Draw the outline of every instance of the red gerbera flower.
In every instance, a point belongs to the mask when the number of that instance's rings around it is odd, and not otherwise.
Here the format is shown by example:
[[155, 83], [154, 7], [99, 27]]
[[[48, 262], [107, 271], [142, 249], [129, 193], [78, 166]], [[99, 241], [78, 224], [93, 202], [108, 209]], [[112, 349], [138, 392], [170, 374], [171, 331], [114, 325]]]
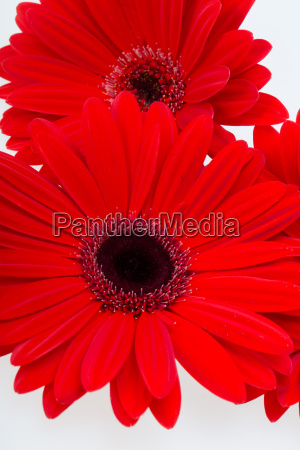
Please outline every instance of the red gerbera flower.
[[[163, 103], [153, 103], [142, 124], [138, 103], [130, 93], [122, 93], [114, 103], [110, 113], [99, 99], [90, 99], [84, 108], [82, 122], [83, 153], [56, 125], [38, 119], [31, 124], [34, 142], [58, 181], [58, 186], [50, 183], [24, 162], [1, 153], [1, 249], [2, 274], [7, 278], [1, 287], [0, 324], [0, 349], [2, 354], [12, 352], [11, 364], [21, 366], [15, 380], [15, 391], [22, 393], [44, 386], [44, 408], [47, 416], [54, 418], [88, 391], [99, 389], [110, 382], [112, 408], [123, 425], [133, 425], [148, 407], [160, 423], [168, 428], [174, 426], [180, 410], [180, 390], [175, 359], [200, 383], [216, 395], [235, 403], [245, 403], [254, 388], [269, 390], [277, 387], [275, 373], [289, 373], [293, 343], [285, 331], [264, 315], [271, 312], [280, 315], [299, 307], [300, 289], [294, 282], [285, 280], [285, 268], [299, 252], [292, 240], [281, 242], [272, 238], [300, 216], [300, 198], [297, 190], [280, 182], [255, 183], [264, 167], [262, 153], [251, 149], [242, 140], [227, 146], [205, 168], [203, 163], [211, 143], [214, 122], [209, 118], [201, 117], [191, 122], [179, 136], [173, 115]], [[234, 237], [216, 227], [208, 232], [206, 218], [210, 212], [231, 229]], [[161, 213], [179, 216], [184, 219], [177, 228], [169, 220], [163, 221]], [[54, 235], [54, 215], [59, 212], [60, 237]], [[116, 221], [110, 216], [104, 226], [101, 219], [121, 212], [124, 218]], [[139, 225], [150, 218], [144, 235]]]
[[[300, 114], [298, 114], [297, 122], [287, 121], [282, 125], [280, 132], [270, 126], [259, 126], [254, 128], [254, 144], [255, 148], [260, 149], [264, 154], [266, 159], [265, 170], [261, 178], [262, 181], [269, 180], [280, 180], [286, 183], [300, 186]], [[299, 220], [285, 231], [294, 238], [300, 238], [300, 222]]]
[[31, 154], [28, 145], [28, 125], [34, 117], [43, 117], [52, 121], [78, 113], [88, 98], [95, 97], [111, 102], [119, 92], [126, 90], [135, 93], [142, 111], [146, 111], [154, 101], [161, 101], [170, 107], [181, 129], [194, 118], [201, 115], [214, 117], [216, 134], [223, 132], [218, 124], [233, 125], [262, 125], [280, 123], [289, 117], [287, 111], [275, 97], [259, 92], [271, 78], [270, 71], [258, 63], [270, 52], [271, 46], [266, 40], [254, 39], [251, 32], [238, 29], [255, 0], [125, 0], [76, 0], [41, 0], [41, 5], [28, 2], [19, 4], [16, 21], [22, 32], [11, 37], [11, 44], [0, 51], [0, 59], [2, 63], [1, 76], [11, 82], [0, 89], [2, 96], [12, 108], [5, 113], [2, 123], [2, 131], [12, 137], [8, 144], [10, 149], [24, 151], [19, 155], [31, 163], [38, 163], [37, 157]]
[[[265, 170], [261, 177], [261, 181], [270, 180], [281, 180], [286, 183], [300, 185], [300, 114], [298, 114], [296, 123], [291, 121], [285, 122], [279, 132], [270, 126], [256, 127], [254, 131], [254, 145], [265, 153], [266, 160]], [[275, 314], [269, 317], [284, 328], [292, 338], [296, 351], [292, 356], [292, 371], [290, 375], [278, 379], [278, 386], [277, 390], [270, 392], [265, 395], [265, 407], [268, 418], [273, 422], [278, 420], [287, 410], [291, 406], [300, 401], [300, 360], [299, 355], [300, 343], [299, 310], [280, 317]], [[286, 235], [292, 236], [294, 244], [300, 247], [300, 223], [298, 219], [294, 224], [286, 229], [280, 240], [289, 240]], [[288, 281], [292, 281], [299, 284], [300, 265], [298, 259], [295, 259], [293, 264], [286, 267], [285, 276]]]

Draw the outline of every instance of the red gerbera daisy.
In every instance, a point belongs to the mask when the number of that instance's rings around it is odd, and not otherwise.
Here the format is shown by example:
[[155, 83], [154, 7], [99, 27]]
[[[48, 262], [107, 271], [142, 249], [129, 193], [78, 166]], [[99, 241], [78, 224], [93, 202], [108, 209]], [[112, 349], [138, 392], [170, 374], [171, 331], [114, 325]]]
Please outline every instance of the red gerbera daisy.
[[[270, 180], [281, 180], [287, 183], [300, 185], [300, 117], [299, 113], [296, 122], [288, 121], [284, 123], [279, 132], [270, 126], [256, 127], [254, 131], [254, 145], [265, 153], [266, 160], [265, 170], [260, 179], [261, 181]], [[268, 418], [273, 422], [278, 420], [287, 410], [292, 405], [300, 401], [300, 360], [299, 355], [300, 343], [299, 310], [290, 314], [279, 317], [274, 313], [270, 318], [284, 328], [292, 338], [296, 351], [292, 356], [292, 364], [293, 368], [290, 376], [282, 377], [278, 379], [278, 387], [276, 391], [269, 392], [265, 396], [265, 407]], [[284, 234], [278, 239], [288, 241], [287, 235], [293, 236], [293, 244], [300, 247], [300, 223], [298, 219], [294, 224], [286, 229]], [[298, 260], [295, 260], [293, 264], [286, 268], [284, 277], [288, 280], [299, 284], [300, 265]]]
[[[297, 190], [280, 182], [255, 183], [264, 167], [262, 153], [251, 149], [242, 140], [227, 146], [207, 166], [203, 165], [213, 135], [213, 120], [204, 116], [191, 122], [179, 136], [173, 115], [163, 103], [153, 103], [142, 124], [138, 103], [130, 93], [123, 93], [114, 101], [110, 112], [99, 99], [90, 99], [84, 107], [82, 122], [83, 153], [52, 123], [38, 119], [32, 123], [33, 140], [58, 181], [58, 186], [52, 184], [25, 163], [1, 153], [1, 251], [2, 273], [6, 278], [1, 287], [0, 324], [0, 349], [2, 354], [12, 352], [11, 364], [21, 366], [15, 380], [15, 391], [22, 393], [44, 386], [44, 408], [47, 416], [54, 418], [88, 391], [97, 390], [110, 382], [112, 407], [120, 422], [128, 426], [133, 425], [148, 407], [160, 423], [168, 428], [174, 426], [180, 410], [180, 390], [175, 358], [200, 383], [216, 395], [235, 403], [245, 403], [254, 388], [270, 390], [277, 387], [275, 373], [290, 373], [290, 354], [293, 350], [292, 341], [285, 331], [264, 315], [271, 312], [279, 315], [295, 309], [299, 306], [300, 289], [294, 282], [285, 280], [285, 268], [299, 252], [292, 239], [284, 242], [271, 239], [300, 216], [300, 198]], [[207, 230], [207, 219], [211, 214], [218, 220]], [[230, 231], [219, 228], [219, 219]], [[163, 220], [162, 213], [177, 221]]]
[[[266, 159], [265, 170], [261, 178], [262, 181], [269, 180], [280, 180], [286, 183], [300, 186], [300, 114], [298, 114], [297, 122], [287, 121], [282, 125], [280, 132], [270, 126], [259, 126], [254, 128], [254, 144], [255, 148], [260, 149], [264, 154]], [[289, 235], [300, 239], [300, 221], [298, 220], [295, 224], [286, 231]]]
[[176, 118], [178, 126], [182, 128], [197, 116], [204, 115], [215, 118], [215, 133], [223, 133], [218, 124], [233, 125], [262, 125], [280, 123], [288, 117], [287, 111], [275, 97], [259, 92], [271, 78], [270, 71], [258, 63], [270, 52], [271, 46], [266, 40], [254, 39], [251, 32], [238, 29], [255, 0], [100, 0], [41, 0], [41, 5], [28, 2], [19, 4], [16, 21], [22, 32], [11, 37], [11, 44], [0, 51], [1, 76], [11, 82], [0, 89], [2, 96], [12, 108], [5, 113], [2, 123], [2, 131], [12, 137], [7, 146], [13, 150], [23, 149], [21, 156], [31, 163], [38, 163], [37, 157], [31, 154], [26, 140], [29, 136], [28, 124], [35, 117], [43, 117], [52, 121], [78, 113], [88, 98], [96, 97], [111, 103], [119, 92], [126, 90], [133, 92], [137, 97], [141, 111], [146, 111], [154, 101], [161, 101], [168, 105]]

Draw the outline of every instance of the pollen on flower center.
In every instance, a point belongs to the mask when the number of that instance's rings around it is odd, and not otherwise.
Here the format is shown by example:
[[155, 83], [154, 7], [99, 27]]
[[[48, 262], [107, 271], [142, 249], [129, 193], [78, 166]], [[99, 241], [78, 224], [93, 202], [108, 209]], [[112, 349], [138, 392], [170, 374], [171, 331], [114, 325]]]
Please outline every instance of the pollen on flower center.
[[114, 230], [115, 236], [110, 233], [101, 233], [94, 231], [90, 237], [83, 240], [80, 258], [85, 277], [88, 282], [89, 287], [95, 295], [100, 304], [100, 310], [119, 311], [126, 313], [131, 313], [138, 318], [144, 311], [152, 312], [156, 309], [164, 309], [171, 305], [178, 297], [187, 293], [191, 275], [188, 269], [189, 263], [189, 252], [181, 250], [180, 245], [174, 238], [167, 236], [161, 236], [154, 227], [149, 234], [141, 236], [133, 234], [129, 236], [122, 228], [118, 227]]
[[123, 90], [129, 91], [136, 95], [140, 108], [145, 113], [154, 101], [164, 102], [171, 110], [174, 113], [182, 108], [185, 91], [185, 86], [183, 80], [183, 72], [179, 61], [174, 63], [170, 54], [166, 55], [159, 50], [155, 52], [149, 47], [136, 48], [131, 53], [123, 53], [118, 65], [114, 67], [112, 73], [107, 77], [103, 86], [107, 95], [111, 101]]

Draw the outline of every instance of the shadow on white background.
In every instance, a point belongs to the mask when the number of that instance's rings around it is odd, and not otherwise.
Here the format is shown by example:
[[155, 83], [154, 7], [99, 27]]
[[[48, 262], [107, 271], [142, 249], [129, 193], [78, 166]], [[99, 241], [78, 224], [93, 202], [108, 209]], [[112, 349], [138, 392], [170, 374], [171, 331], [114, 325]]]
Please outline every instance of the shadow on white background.
[[[57, 419], [50, 421], [44, 417], [41, 402], [42, 391], [20, 396], [13, 392], [13, 380], [17, 369], [9, 365], [9, 357], [0, 358], [0, 450], [7, 450], [148, 450], [197, 450], [299, 450], [300, 442], [300, 425], [298, 409], [295, 405], [277, 424], [270, 424], [264, 413], [262, 398], [246, 405], [236, 406], [223, 401], [214, 396], [200, 386], [182, 370], [179, 370], [181, 380], [183, 399], [181, 416], [174, 430], [168, 431], [162, 428], [148, 412], [142, 417], [137, 425], [131, 429], [124, 428], [115, 419], [110, 406], [108, 388], [84, 397]], [[290, 111], [292, 121], [300, 107], [300, 67], [299, 52], [300, 30], [299, 26], [300, 8], [299, 0], [258, 0], [242, 27], [253, 32], [255, 37], [269, 40], [275, 47], [264, 63], [273, 71], [273, 78], [263, 91], [278, 97]], [[0, 46], [6, 45], [10, 35], [19, 31], [14, 23], [16, 0], [0, 0]], [[252, 128], [234, 128], [236, 136], [252, 144]], [[5, 136], [0, 136], [1, 150], [5, 149]], [[7, 108], [0, 103], [0, 112]]]

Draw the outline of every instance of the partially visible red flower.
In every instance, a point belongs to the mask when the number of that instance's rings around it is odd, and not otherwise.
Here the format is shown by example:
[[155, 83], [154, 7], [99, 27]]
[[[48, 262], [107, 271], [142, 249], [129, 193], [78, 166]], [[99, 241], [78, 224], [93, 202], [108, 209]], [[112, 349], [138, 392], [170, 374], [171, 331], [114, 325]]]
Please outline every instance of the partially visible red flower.
[[269, 392], [265, 394], [265, 409], [267, 416], [271, 422], [275, 422], [279, 420], [285, 413], [290, 407], [298, 403], [300, 406], [300, 351], [298, 351], [293, 354], [291, 358], [292, 362], [292, 371], [290, 376], [282, 376], [278, 381], [278, 386], [276, 390]]
[[[255, 183], [265, 165], [261, 152], [251, 149], [242, 140], [227, 146], [205, 167], [204, 161], [211, 144], [214, 122], [205, 116], [195, 119], [178, 135], [174, 116], [163, 103], [155, 103], [150, 107], [143, 124], [137, 102], [131, 94], [123, 93], [113, 102], [110, 112], [99, 99], [90, 99], [85, 106], [81, 123], [83, 146], [80, 150], [65, 133], [50, 122], [38, 119], [32, 123], [33, 139], [58, 184], [51, 183], [25, 163], [4, 153], [0, 155], [1, 174], [0, 204], [2, 208], [0, 234], [2, 272], [0, 314], [0, 354], [12, 352], [11, 363], [20, 367], [15, 382], [15, 391], [23, 393], [45, 386], [43, 399], [46, 416], [56, 417], [87, 392], [97, 390], [110, 382], [112, 407], [117, 418], [126, 426], [134, 425], [148, 407], [163, 426], [170, 428], [176, 423], [180, 409], [180, 389], [175, 359], [200, 383], [219, 397], [235, 403], [242, 403], [250, 399], [255, 390], [275, 390], [278, 374], [290, 374], [291, 368], [289, 355], [293, 350], [292, 339], [268, 315], [285, 316], [299, 308], [300, 291], [299, 279], [289, 277], [291, 267], [298, 269], [299, 264], [294, 257], [300, 253], [292, 238], [281, 240], [275, 237], [300, 216], [300, 198], [298, 190], [281, 182]], [[136, 236], [125, 232], [136, 218], [159, 218], [159, 213], [178, 213], [197, 222], [212, 213], [226, 221], [238, 221], [239, 229], [235, 237], [226, 235], [222, 229], [190, 235], [181, 224], [176, 233], [171, 223], [165, 222], [170, 235], [164, 235], [158, 227], [162, 220], [150, 225], [151, 234]], [[124, 214], [126, 227], [117, 222], [118, 237], [113, 234], [113, 223], [100, 235], [93, 220], [88, 227], [89, 236], [83, 236], [82, 220], [102, 218], [117, 212]], [[53, 213], [67, 213], [78, 225], [64, 228], [58, 238], [53, 231]]]
[[[268, 126], [259, 126], [254, 128], [254, 147], [264, 152], [266, 160], [265, 170], [261, 178], [262, 181], [271, 180], [280, 180], [288, 184], [300, 186], [300, 115], [299, 113], [296, 122], [286, 121], [282, 126], [279, 133], [274, 127]], [[300, 222], [299, 220], [285, 231], [286, 233], [293, 237], [300, 239]]]
[[168, 105], [176, 118], [178, 126], [182, 128], [197, 116], [204, 115], [214, 118], [216, 136], [223, 133], [221, 125], [266, 125], [280, 123], [289, 117], [287, 111], [277, 99], [260, 91], [270, 79], [272, 73], [260, 63], [271, 50], [271, 46], [267, 41], [253, 38], [252, 33], [239, 28], [255, 0], [79, 0], [41, 0], [41, 5], [28, 2], [22, 3], [18, 7], [16, 21], [22, 32], [11, 37], [10, 45], [0, 50], [1, 76], [10, 82], [0, 89], [1, 96], [13, 107], [5, 113], [1, 125], [3, 133], [12, 137], [8, 144], [9, 149], [18, 150], [23, 159], [34, 164], [39, 162], [37, 155], [32, 155], [28, 140], [29, 136], [28, 125], [34, 117], [41, 117], [53, 121], [79, 112], [88, 97], [97, 97], [110, 103], [119, 92], [126, 90], [133, 92], [137, 97], [141, 111], [146, 111], [154, 101], [160, 101]]
[[[300, 115], [299, 113], [296, 122], [286, 121], [282, 126], [280, 132], [270, 126], [263, 126], [255, 127], [254, 132], [254, 146], [264, 152], [266, 160], [265, 169], [261, 174], [260, 181], [273, 180], [280, 180], [286, 183], [300, 186]], [[278, 386], [276, 390], [269, 392], [265, 394], [265, 407], [266, 413], [270, 421], [275, 422], [285, 413], [290, 406], [300, 402], [300, 342], [299, 309], [291, 314], [279, 316], [272, 314], [269, 318], [273, 320], [285, 329], [289, 334], [293, 340], [296, 352], [291, 356], [292, 362], [292, 369], [291, 374], [283, 377], [278, 377]], [[281, 241], [290, 241], [287, 235], [291, 236], [295, 245], [300, 246], [300, 222], [298, 219], [293, 225], [288, 227], [277, 239]], [[289, 281], [293, 280], [298, 283], [300, 279], [300, 269], [298, 259], [295, 259], [295, 265], [286, 266], [285, 275]]]

